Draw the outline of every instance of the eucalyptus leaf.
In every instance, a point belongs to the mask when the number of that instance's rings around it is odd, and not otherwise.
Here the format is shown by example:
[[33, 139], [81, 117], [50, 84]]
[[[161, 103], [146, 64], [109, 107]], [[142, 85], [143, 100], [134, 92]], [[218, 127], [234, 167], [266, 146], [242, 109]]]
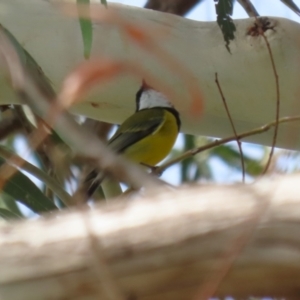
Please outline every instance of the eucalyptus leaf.
[[[188, 182], [189, 180], [189, 173], [190, 169], [194, 164], [194, 157], [189, 157], [181, 162], [181, 182]], [[184, 152], [190, 149], [196, 148], [195, 147], [195, 137], [191, 135], [185, 134], [184, 137], [184, 148], [183, 150]]]
[[[16, 171], [14, 175], [9, 178], [4, 184], [3, 191], [13, 198], [26, 206], [36, 213], [47, 212], [54, 210], [58, 210], [55, 204], [43, 194], [41, 190], [25, 175], [19, 171], [20, 170], [15, 169]], [[0, 158], [0, 165], [3, 165], [6, 161]], [[0, 178], [0, 182], [6, 180], [5, 178]], [[13, 169], [15, 167], [9, 166]]]
[[16, 215], [17, 215], [22, 218], [23, 216], [23, 215], [20, 210], [18, 206], [16, 201], [10, 196], [5, 193], [2, 193], [1, 196], [1, 198], [7, 209]]
[[[225, 162], [228, 166], [241, 170], [241, 157], [239, 151], [235, 149], [233, 149], [231, 145], [221, 145], [211, 150], [212, 155], [216, 156]], [[261, 160], [257, 160], [250, 157], [244, 154], [244, 158], [245, 168], [246, 174], [253, 176], [257, 176], [261, 174], [263, 170], [263, 166], [261, 162]]]
[[[82, 35], [84, 50], [84, 56], [87, 60], [90, 56], [92, 46], [93, 34], [92, 23], [90, 18], [79, 17], [79, 21]], [[89, 9], [90, 0], [77, 0], [77, 4], [80, 5], [85, 5]]]
[[102, 4], [107, 7], [107, 1], [105, 0], [101, 0], [101, 4]]
[[47, 212], [57, 209], [56, 205], [41, 192], [41, 191], [29, 178], [19, 171], [17, 171], [5, 184], [3, 188], [4, 192], [5, 192], [12, 197], [29, 208], [36, 213]]
[[18, 54], [20, 61], [26, 69], [30, 74], [41, 90], [43, 92], [47, 95], [52, 98], [55, 98], [55, 92], [50, 82], [50, 81], [44, 73], [41, 68], [31, 55], [26, 51], [13, 35], [10, 31], [0, 24], [0, 30], [2, 30], [10, 42], [17, 54]]
[[226, 47], [229, 52], [230, 52], [229, 46], [230, 40], [234, 40], [235, 36], [234, 35], [235, 30], [236, 32], [236, 28], [231, 16], [233, 12], [233, 5], [235, 0], [214, 0], [215, 2], [217, 18], [217, 22], [222, 31], [224, 39], [226, 43]]
[[7, 209], [3, 208], [0, 208], [0, 218], [6, 219], [6, 220], [22, 218], [20, 216], [12, 212]]

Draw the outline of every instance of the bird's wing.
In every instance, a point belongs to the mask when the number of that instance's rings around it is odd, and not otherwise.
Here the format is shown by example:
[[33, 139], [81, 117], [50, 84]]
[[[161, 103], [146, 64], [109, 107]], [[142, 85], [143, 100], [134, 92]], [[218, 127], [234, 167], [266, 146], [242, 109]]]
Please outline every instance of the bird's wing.
[[150, 134], [152, 134], [156, 129], [162, 125], [164, 118], [164, 111], [160, 109], [153, 109], [152, 113], [147, 110], [143, 110], [136, 113], [132, 116], [127, 119], [118, 129], [114, 135], [109, 141], [109, 145], [114, 151], [119, 153], [124, 151], [127, 148]]

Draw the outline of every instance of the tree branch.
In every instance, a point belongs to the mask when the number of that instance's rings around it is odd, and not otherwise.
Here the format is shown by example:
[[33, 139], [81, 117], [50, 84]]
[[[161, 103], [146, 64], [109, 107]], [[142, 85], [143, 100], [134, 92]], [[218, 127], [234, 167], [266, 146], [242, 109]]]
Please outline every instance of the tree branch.
[[[92, 257], [97, 254], [105, 265], [105, 272], [109, 271], [112, 277], [113, 283], [123, 296], [124, 300], [130, 299], [149, 300], [179, 300], [193, 299], [207, 282], [211, 283], [222, 269], [227, 260], [232, 260], [231, 253], [236, 253], [233, 264], [229, 269], [225, 278], [217, 287], [216, 296], [230, 295], [234, 297], [245, 298], [250, 295], [281, 297], [288, 299], [299, 299], [300, 279], [300, 213], [300, 191], [298, 187], [300, 174], [281, 177], [263, 179], [250, 186], [238, 184], [231, 186], [191, 186], [170, 191], [164, 191], [137, 201], [124, 201], [113, 202], [109, 205], [102, 205], [92, 211], [75, 211], [61, 214], [59, 218], [51, 217], [0, 226], [0, 259], [1, 263], [0, 282], [0, 297], [4, 299], [40, 300], [52, 298], [59, 299], [109, 299], [95, 273], [102, 270]], [[239, 239], [246, 236], [246, 242], [240, 250]], [[93, 238], [93, 250], [90, 246]]]

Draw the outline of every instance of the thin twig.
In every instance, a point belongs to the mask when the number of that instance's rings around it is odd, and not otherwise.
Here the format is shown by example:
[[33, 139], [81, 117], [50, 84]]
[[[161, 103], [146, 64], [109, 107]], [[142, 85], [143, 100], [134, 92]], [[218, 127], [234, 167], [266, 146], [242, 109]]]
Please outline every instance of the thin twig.
[[245, 182], [245, 164], [244, 157], [240, 140], [238, 139], [238, 135], [233, 122], [229, 109], [227, 104], [226, 99], [221, 88], [220, 84], [218, 80], [218, 75], [219, 74], [215, 73], [215, 82], [217, 86], [223, 102], [227, 115], [231, 125], [233, 131], [236, 138], [237, 143], [241, 158], [242, 174], [242, 181]]
[[241, 5], [248, 15], [250, 17], [258, 17], [259, 15], [254, 6], [251, 2], [250, 0], [238, 0], [239, 4]]
[[154, 173], [159, 174], [160, 174], [165, 170], [171, 166], [185, 159], [195, 155], [206, 150], [208, 150], [220, 145], [236, 140], [236, 138], [240, 139], [265, 132], [269, 130], [271, 128], [281, 123], [285, 123], [295, 121], [300, 121], [300, 116], [295, 116], [293, 117], [284, 117], [279, 119], [278, 121], [274, 121], [270, 123], [268, 123], [262, 126], [246, 132], [240, 134], [236, 137], [235, 135], [233, 136], [217, 140], [214, 141], [208, 144], [188, 151], [178, 157], [167, 162], [154, 170]]
[[295, 1], [289, 0], [279, 0], [283, 3], [290, 9], [299, 16], [300, 16], [300, 10], [298, 6], [293, 2]]
[[256, 21], [259, 27], [259, 32], [265, 41], [269, 54], [270, 59], [271, 61], [273, 72], [275, 78], [276, 90], [276, 123], [275, 127], [274, 132], [271, 149], [267, 163], [262, 173], [262, 174], [266, 174], [270, 165], [273, 155], [276, 144], [278, 133], [278, 124], [280, 113], [280, 96], [279, 77], [276, 68], [272, 51], [269, 43], [264, 33], [264, 31], [262, 27], [261, 21], [256, 18]]

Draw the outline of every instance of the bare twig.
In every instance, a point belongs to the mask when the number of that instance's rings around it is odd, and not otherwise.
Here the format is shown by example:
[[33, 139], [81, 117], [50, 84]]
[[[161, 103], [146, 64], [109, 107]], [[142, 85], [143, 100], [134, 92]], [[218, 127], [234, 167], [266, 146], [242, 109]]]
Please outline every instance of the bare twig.
[[231, 125], [233, 131], [236, 138], [237, 143], [241, 158], [242, 174], [242, 181], [245, 182], [245, 164], [244, 157], [240, 140], [238, 139], [238, 135], [233, 122], [229, 109], [227, 104], [226, 99], [221, 88], [218, 78], [218, 74], [216, 72], [215, 75], [215, 81], [222, 99], [225, 110]]
[[259, 15], [254, 6], [251, 2], [250, 0], [238, 0], [239, 3], [244, 9], [250, 18], [251, 17], [258, 17]]
[[281, 118], [277, 121], [272, 122], [264, 125], [255, 129], [240, 134], [239, 133], [237, 137], [235, 135], [230, 137], [225, 138], [213, 141], [213, 142], [208, 144], [188, 151], [178, 157], [167, 162], [154, 170], [154, 173], [159, 174], [160, 174], [169, 167], [185, 159], [195, 155], [206, 150], [208, 150], [220, 145], [233, 141], [234, 141], [238, 138], [239, 140], [244, 138], [250, 136], [262, 133], [267, 131], [271, 128], [276, 126], [276, 124], [291, 122], [296, 121], [300, 121], [300, 116], [296, 116], [292, 117], [285, 117]]
[[278, 123], [280, 115], [280, 94], [279, 77], [277, 72], [275, 63], [272, 51], [269, 43], [264, 33], [264, 29], [262, 27], [262, 23], [257, 17], [256, 20], [257, 24], [259, 27], [259, 33], [263, 38], [266, 44], [268, 50], [274, 76], [275, 80], [276, 90], [276, 123], [272, 142], [270, 154], [266, 165], [263, 171], [263, 174], [266, 174], [270, 165], [276, 144], [278, 132]]
[[298, 6], [296, 5], [294, 1], [290, 0], [279, 0], [282, 2], [288, 7], [295, 13], [299, 16], [300, 16], [300, 10]]

